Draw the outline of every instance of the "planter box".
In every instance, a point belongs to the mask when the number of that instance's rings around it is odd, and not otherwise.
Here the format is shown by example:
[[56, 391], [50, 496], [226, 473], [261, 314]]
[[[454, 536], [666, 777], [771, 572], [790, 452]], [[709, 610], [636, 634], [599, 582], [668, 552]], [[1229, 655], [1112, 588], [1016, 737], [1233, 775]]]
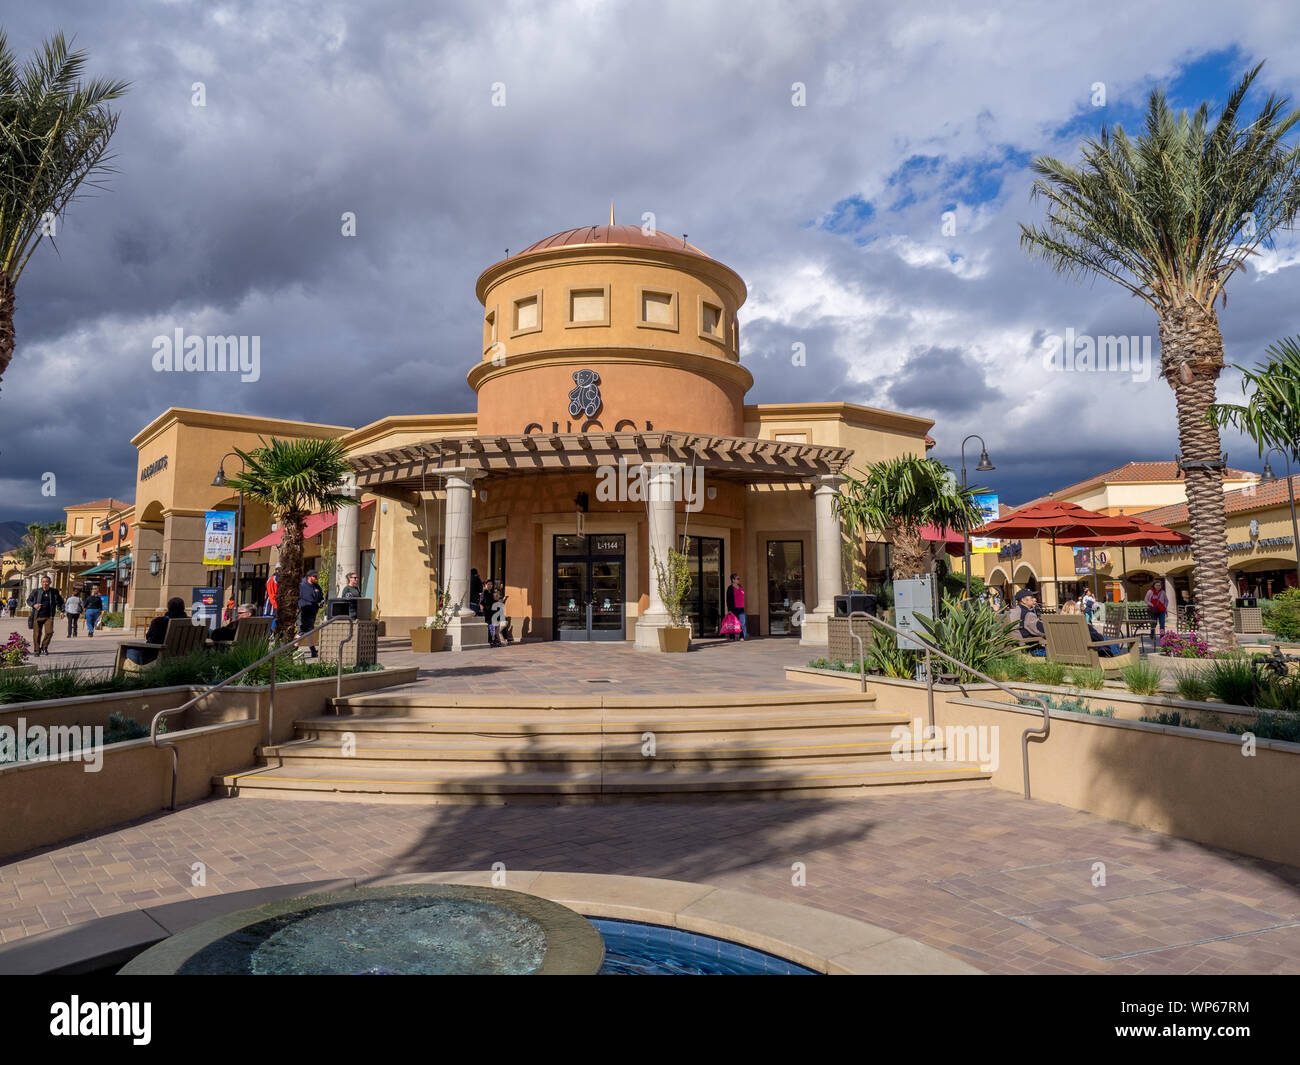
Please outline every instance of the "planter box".
[[684, 653], [689, 651], [690, 639], [690, 626], [673, 627], [669, 626], [658, 628], [657, 635], [660, 651], [670, 653]]
[[853, 662], [858, 661], [859, 655], [856, 642], [850, 633], [860, 636], [865, 648], [873, 642], [873, 624], [864, 618], [853, 619], [833, 617], [828, 620], [828, 644], [826, 658], [832, 661]]
[[420, 653], [428, 653], [445, 650], [447, 633], [446, 628], [434, 629], [415, 628], [409, 630], [413, 652]]

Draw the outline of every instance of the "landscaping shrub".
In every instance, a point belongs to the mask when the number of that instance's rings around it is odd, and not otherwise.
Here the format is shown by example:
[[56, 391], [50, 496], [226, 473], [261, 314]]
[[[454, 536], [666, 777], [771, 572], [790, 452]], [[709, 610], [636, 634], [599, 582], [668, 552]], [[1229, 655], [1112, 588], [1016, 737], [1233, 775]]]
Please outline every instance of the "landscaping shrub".
[[1091, 690], [1098, 690], [1104, 688], [1105, 676], [1104, 670], [1099, 667], [1086, 667], [1072, 666], [1069, 671], [1072, 682], [1078, 687]]
[[1120, 671], [1121, 678], [1133, 693], [1143, 695], [1153, 695], [1159, 693], [1161, 689], [1161, 674], [1158, 669], [1146, 663], [1139, 662], [1122, 667]]
[[[1092, 709], [1081, 694], [1055, 696], [1044, 693], [1039, 693], [1039, 697], [1047, 702], [1050, 709], [1106, 718], [1114, 718], [1115, 711], [1113, 707]], [[1037, 701], [1026, 696], [1020, 699], [1021, 705], [1034, 706], [1039, 706]]]
[[[221, 652], [200, 651], [185, 657], [164, 659], [137, 672], [113, 676], [109, 670], [85, 669], [75, 662], [70, 666], [59, 666], [33, 674], [12, 676], [0, 670], [0, 704], [74, 697], [175, 686], [209, 686], [226, 679], [268, 653], [269, 646], [264, 642], [233, 647]], [[294, 661], [287, 653], [277, 661], [277, 683], [336, 676], [337, 664], [318, 660]], [[270, 676], [269, 663], [234, 682], [236, 686], [267, 684]], [[372, 667], [345, 667], [343, 673], [366, 672], [383, 667], [377, 665]]]
[[1292, 674], [1286, 677], [1268, 676], [1262, 678], [1257, 694], [1256, 705], [1264, 708], [1300, 714], [1300, 676]]
[[0, 666], [15, 667], [25, 665], [32, 649], [27, 640], [19, 632], [11, 632], [9, 639], [0, 648]]
[[1212, 693], [1211, 688], [1202, 673], [1198, 670], [1180, 670], [1175, 676], [1175, 686], [1179, 697], [1191, 701], [1205, 701]]
[[1162, 711], [1154, 715], [1144, 715], [1139, 718], [1140, 721], [1178, 727], [1198, 729], [1202, 726], [1194, 719], [1183, 720], [1181, 713], [1176, 710], [1171, 711]]
[[1063, 664], [1030, 657], [1026, 659], [1028, 680], [1033, 683], [1050, 686], [1058, 686], [1063, 683], [1066, 668]]
[[1285, 640], [1300, 640], [1300, 588], [1285, 590], [1272, 598], [1271, 605], [1264, 614], [1263, 625], [1271, 633]]
[[1252, 707], [1257, 705], [1259, 682], [1249, 657], [1241, 653], [1233, 653], [1216, 658], [1209, 670], [1205, 674], [1205, 679], [1213, 695], [1226, 704]]
[[1248, 726], [1237, 722], [1231, 723], [1225, 728], [1228, 733], [1240, 735], [1249, 732], [1260, 738], [1300, 743], [1300, 718], [1272, 713], [1266, 711], [1260, 713], [1253, 724]]
[[897, 647], [897, 638], [894, 633], [873, 625], [872, 641], [865, 645], [866, 662], [869, 668], [874, 668], [888, 677], [903, 679], [915, 679], [918, 652]]
[[98, 623], [98, 627], [107, 628], [120, 628], [124, 627], [124, 611], [104, 611], [101, 615]]
[[1214, 657], [1208, 644], [1194, 632], [1184, 633], [1170, 631], [1162, 635], [1159, 642], [1160, 653], [1173, 657], [1201, 659]]

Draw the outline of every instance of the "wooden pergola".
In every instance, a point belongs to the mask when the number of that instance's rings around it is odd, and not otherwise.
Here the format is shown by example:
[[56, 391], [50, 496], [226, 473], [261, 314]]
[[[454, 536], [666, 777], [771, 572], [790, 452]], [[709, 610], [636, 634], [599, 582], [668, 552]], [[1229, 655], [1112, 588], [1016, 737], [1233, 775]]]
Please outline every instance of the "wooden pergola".
[[602, 467], [616, 467], [622, 460], [629, 468], [646, 464], [673, 463], [707, 470], [712, 478], [744, 483], [793, 483], [841, 473], [853, 455], [851, 448], [678, 432], [604, 432], [584, 434], [538, 434], [455, 437], [433, 439], [350, 457], [358, 490], [399, 497], [441, 487], [443, 471], [478, 471], [493, 475], [545, 474], [562, 472], [593, 473]]

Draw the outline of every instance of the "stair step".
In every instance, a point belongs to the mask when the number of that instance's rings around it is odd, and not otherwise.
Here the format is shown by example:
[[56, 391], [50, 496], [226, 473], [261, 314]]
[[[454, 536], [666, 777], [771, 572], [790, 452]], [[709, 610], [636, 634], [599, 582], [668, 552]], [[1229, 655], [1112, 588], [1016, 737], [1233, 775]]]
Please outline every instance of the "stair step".
[[591, 734], [638, 736], [647, 731], [659, 733], [727, 733], [737, 731], [795, 730], [871, 726], [891, 727], [911, 723], [907, 715], [886, 713], [875, 709], [828, 713], [758, 713], [752, 710], [731, 712], [685, 713], [660, 710], [639, 712], [514, 711], [489, 715], [479, 711], [445, 709], [429, 716], [362, 717], [326, 715], [298, 719], [294, 725], [305, 732], [324, 732], [495, 735]]
[[896, 744], [886, 727], [852, 728], [815, 730], [785, 730], [775, 737], [733, 732], [716, 734], [656, 734], [655, 756], [646, 755], [641, 733], [623, 736], [579, 735], [511, 736], [507, 737], [379, 735], [355, 735], [346, 755], [343, 733], [323, 733], [319, 738], [303, 739], [263, 749], [263, 757], [299, 764], [326, 764], [343, 760], [366, 765], [411, 762], [442, 762], [510, 765], [547, 764], [553, 769], [562, 769], [570, 765], [617, 762], [644, 770], [647, 766], [697, 762], [732, 762], [761, 763], [818, 761], [830, 758], [889, 758]]
[[652, 771], [570, 769], [563, 774], [533, 771], [515, 772], [487, 772], [440, 766], [435, 774], [427, 768], [375, 767], [336, 764], [331, 766], [260, 768], [213, 778], [219, 794], [298, 798], [349, 795], [374, 801], [376, 797], [438, 801], [514, 801], [531, 797], [551, 801], [617, 798], [677, 798], [721, 795], [828, 794], [871, 788], [928, 785], [985, 785], [990, 774], [972, 762], [854, 762], [832, 761], [814, 766], [729, 766], [712, 769], [667, 769]]

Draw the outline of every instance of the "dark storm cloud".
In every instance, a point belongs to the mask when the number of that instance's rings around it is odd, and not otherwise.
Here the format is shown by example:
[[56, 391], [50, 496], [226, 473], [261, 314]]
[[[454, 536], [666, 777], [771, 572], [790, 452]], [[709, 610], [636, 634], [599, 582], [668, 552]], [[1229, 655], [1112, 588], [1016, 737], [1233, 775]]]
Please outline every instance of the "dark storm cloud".
[[[1051, 133], [1087, 105], [1087, 86], [1108, 77], [1112, 99], [1138, 99], [1193, 55], [1237, 41], [1244, 55], [1271, 55], [1267, 88], [1295, 94], [1300, 57], [1295, 20], [1195, 3], [1194, 19], [1133, 18], [1131, 3], [1113, 3], [1134, 31], [1117, 38], [1105, 5], [1048, 16], [1032, 0], [930, 13], [887, 4], [755, 4], [738, 20], [733, 5], [677, 0], [651, 6], [620, 4], [241, 2], [52, 2], [7, 10], [3, 24], [20, 56], [57, 28], [89, 51], [91, 73], [132, 80], [114, 145], [118, 173], [67, 213], [54, 250], [40, 247], [18, 286], [18, 352], [0, 391], [0, 519], [54, 516], [69, 502], [133, 492], [136, 455], [128, 439], [171, 404], [359, 426], [389, 414], [473, 410], [465, 375], [479, 355], [480, 315], [473, 282], [489, 263], [559, 229], [603, 221], [612, 198], [620, 219], [682, 234], [741, 273], [750, 289], [741, 317], [744, 361], [756, 378], [751, 403], [834, 399], [936, 412], [941, 448], [975, 430], [1006, 456], [1028, 430], [1054, 443], [1044, 465], [1002, 466], [1024, 495], [1046, 475], [1052, 485], [1111, 462], [1117, 424], [1139, 427], [1140, 459], [1173, 452], [1172, 398], [1162, 381], [1070, 380], [1041, 370], [1041, 339], [1063, 331], [1154, 332], [1149, 310], [1109, 286], [1065, 283], [1019, 253], [1015, 222], [1037, 217], [1020, 162], [1029, 151], [1075, 152]], [[1286, 331], [1295, 266], [1236, 281], [1222, 322], [1230, 360], [1249, 362]], [[261, 336], [262, 374], [256, 383], [152, 371], [152, 339], [174, 332]], [[963, 396], [945, 374], [925, 392], [915, 353], [966, 352]], [[858, 203], [852, 232], [836, 232], [836, 204]], [[39, 495], [41, 473], [58, 473], [58, 498]], [[940, 235], [940, 214], [956, 205], [957, 235]], [[342, 213], [356, 213], [357, 237], [340, 235]], [[204, 83], [207, 107], [191, 106], [192, 83]], [[794, 83], [805, 86], [807, 107], [791, 106]], [[938, 160], [922, 174], [907, 170], [912, 158]], [[793, 343], [805, 344], [806, 367], [792, 362]], [[499, 82], [507, 106], [491, 106]]]
[[977, 360], [957, 348], [933, 348], [913, 351], [889, 388], [888, 397], [899, 409], [947, 415], [974, 412], [984, 405], [1002, 397], [1003, 393], [985, 382], [983, 368]]

